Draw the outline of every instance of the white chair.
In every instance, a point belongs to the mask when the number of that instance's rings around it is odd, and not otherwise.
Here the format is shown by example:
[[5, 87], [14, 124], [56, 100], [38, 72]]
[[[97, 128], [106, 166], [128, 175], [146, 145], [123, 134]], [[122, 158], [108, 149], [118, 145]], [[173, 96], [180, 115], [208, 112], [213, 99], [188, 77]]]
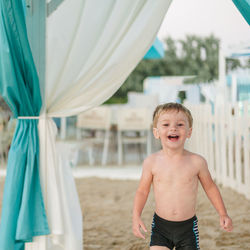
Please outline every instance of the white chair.
[[89, 161], [92, 166], [94, 162], [92, 152], [95, 144], [103, 144], [102, 165], [105, 165], [107, 162], [107, 158], [109, 142], [110, 133], [111, 119], [111, 111], [109, 107], [105, 106], [99, 106], [101, 107], [94, 108], [83, 113], [77, 116], [77, 139], [82, 140], [89, 145]]
[[143, 108], [124, 108], [119, 111], [117, 118], [118, 152], [118, 164], [122, 164], [123, 160], [123, 144], [146, 144], [147, 152], [148, 156], [151, 152], [151, 123], [150, 110]]

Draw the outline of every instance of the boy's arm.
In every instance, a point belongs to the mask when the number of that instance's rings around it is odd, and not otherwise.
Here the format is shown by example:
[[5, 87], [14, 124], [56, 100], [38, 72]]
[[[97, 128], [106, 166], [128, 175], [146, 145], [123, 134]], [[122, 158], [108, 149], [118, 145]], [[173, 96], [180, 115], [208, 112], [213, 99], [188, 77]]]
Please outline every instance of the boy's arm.
[[222, 198], [220, 192], [218, 188], [212, 179], [206, 162], [205, 159], [201, 158], [200, 170], [198, 176], [202, 186], [208, 197], [220, 216], [220, 224], [223, 229], [229, 232], [233, 230], [232, 221], [231, 219], [228, 215]]
[[147, 200], [151, 185], [153, 177], [152, 178], [151, 166], [151, 162], [150, 158], [148, 158], [144, 161], [143, 166], [142, 175], [140, 181], [138, 189], [137, 189], [134, 201], [133, 212], [133, 232], [135, 236], [141, 238], [145, 239], [145, 237], [142, 233], [140, 229], [142, 228], [143, 232], [147, 232], [146, 228], [144, 224], [141, 219], [141, 214]]

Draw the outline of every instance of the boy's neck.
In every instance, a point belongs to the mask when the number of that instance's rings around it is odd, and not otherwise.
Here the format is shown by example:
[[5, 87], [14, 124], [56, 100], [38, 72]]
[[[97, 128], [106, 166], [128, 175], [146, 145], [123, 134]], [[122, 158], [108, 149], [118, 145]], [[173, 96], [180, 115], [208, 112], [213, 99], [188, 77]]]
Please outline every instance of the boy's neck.
[[184, 148], [174, 149], [167, 148], [163, 148], [162, 150], [164, 155], [168, 156], [168, 157], [183, 156], [186, 151]]

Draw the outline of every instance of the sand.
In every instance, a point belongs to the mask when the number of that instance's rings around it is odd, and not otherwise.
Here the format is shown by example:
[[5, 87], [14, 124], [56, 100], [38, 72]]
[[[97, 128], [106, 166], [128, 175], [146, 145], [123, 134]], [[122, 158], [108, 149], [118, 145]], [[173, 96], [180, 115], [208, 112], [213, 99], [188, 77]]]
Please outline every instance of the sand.
[[[115, 180], [93, 178], [77, 179], [76, 184], [80, 199], [84, 223], [84, 250], [98, 249], [107, 250], [137, 250], [148, 249], [148, 243], [150, 239], [150, 233], [148, 233], [145, 240], [135, 238], [132, 233], [131, 228], [132, 224], [131, 219], [133, 200], [138, 181], [124, 180]], [[220, 188], [223, 197], [229, 213], [233, 220], [234, 226], [234, 231], [230, 233], [225, 232], [220, 229], [218, 216], [200, 186], [199, 191], [197, 207], [197, 215], [199, 220], [200, 244], [202, 250], [227, 250], [238, 249], [245, 250], [250, 249], [250, 201], [246, 199], [241, 195], [228, 188]], [[154, 203], [152, 193], [149, 198], [142, 217], [149, 232], [154, 208]], [[3, 183], [3, 177], [0, 181], [0, 198], [2, 201]]]

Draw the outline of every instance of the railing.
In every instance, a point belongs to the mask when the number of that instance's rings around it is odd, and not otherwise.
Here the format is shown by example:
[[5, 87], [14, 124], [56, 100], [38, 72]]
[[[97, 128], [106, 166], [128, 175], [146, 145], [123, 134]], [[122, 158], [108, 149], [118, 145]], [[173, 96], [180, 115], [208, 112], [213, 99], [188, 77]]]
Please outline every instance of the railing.
[[230, 104], [215, 106], [213, 111], [211, 105], [207, 104], [192, 105], [188, 103], [184, 104], [191, 110], [194, 120], [193, 133], [191, 138], [187, 144], [188, 149], [205, 157], [208, 163], [211, 174], [216, 181], [218, 183], [231, 188], [246, 196], [246, 198], [250, 199], [250, 103], [245, 102], [243, 103], [238, 103], [235, 105]]

